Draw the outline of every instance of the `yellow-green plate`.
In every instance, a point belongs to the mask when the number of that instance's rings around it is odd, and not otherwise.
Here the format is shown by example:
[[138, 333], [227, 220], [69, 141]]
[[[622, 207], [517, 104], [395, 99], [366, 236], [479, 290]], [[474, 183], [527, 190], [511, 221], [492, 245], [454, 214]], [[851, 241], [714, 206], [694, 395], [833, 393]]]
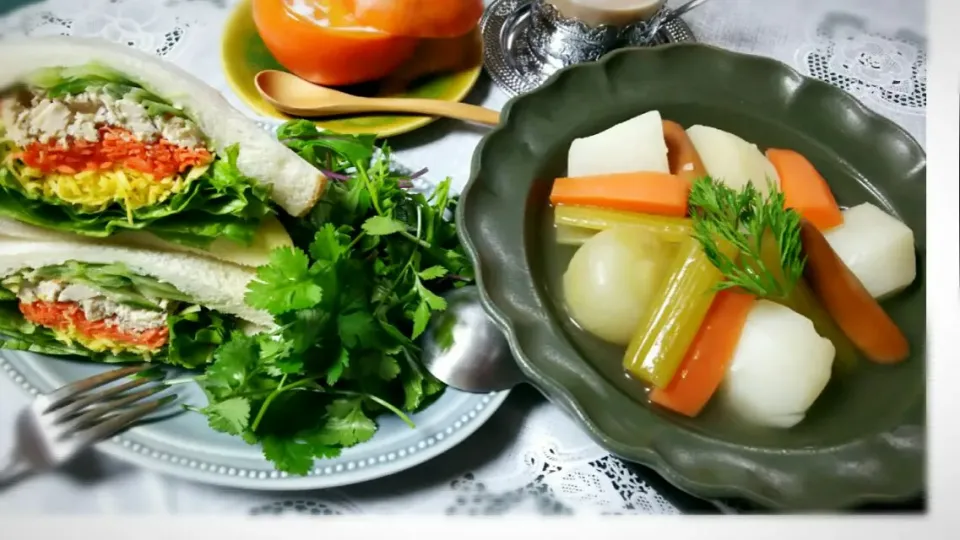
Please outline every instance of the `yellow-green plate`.
[[[227, 82], [239, 98], [259, 114], [285, 120], [292, 118], [276, 110], [260, 97], [254, 84], [254, 77], [260, 71], [266, 69], [277, 69], [286, 71], [268, 50], [259, 35], [253, 20], [251, 0], [244, 0], [238, 6], [226, 24], [222, 38], [221, 59]], [[482, 53], [473, 56], [477, 63], [459, 71], [422, 77], [398, 92], [386, 92], [376, 89], [370, 94], [380, 97], [410, 97], [436, 99], [454, 102], [462, 101], [469, 93], [478, 79], [482, 70]], [[344, 134], [371, 134], [381, 137], [393, 136], [420, 128], [434, 121], [435, 117], [400, 115], [373, 116], [365, 115], [322, 120], [316, 122], [318, 127]]]

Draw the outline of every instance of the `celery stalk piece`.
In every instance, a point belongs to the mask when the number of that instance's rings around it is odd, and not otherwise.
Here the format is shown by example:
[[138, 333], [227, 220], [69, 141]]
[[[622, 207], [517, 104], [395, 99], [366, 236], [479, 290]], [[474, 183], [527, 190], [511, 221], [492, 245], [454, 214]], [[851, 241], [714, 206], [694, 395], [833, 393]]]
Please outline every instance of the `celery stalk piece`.
[[[678, 251], [667, 272], [659, 292], [651, 303], [654, 308], [644, 317], [626, 351], [623, 362], [624, 368], [633, 377], [662, 388], [668, 385], [676, 372], [701, 325], [717, 292], [717, 286], [723, 279], [721, 272], [710, 263], [697, 239], [689, 237], [678, 246]], [[724, 246], [733, 255], [737, 252], [729, 246]]]
[[672, 243], [682, 242], [692, 234], [692, 226], [690, 218], [681, 218], [666, 216], [659, 216], [639, 213], [582, 206], [558, 205], [555, 209], [555, 215], [554, 219], [557, 226], [565, 225], [600, 231], [617, 226], [633, 226], [645, 229], [654, 233], [665, 242]]
[[556, 242], [561, 245], [580, 246], [599, 232], [598, 230], [563, 224], [556, 224]]

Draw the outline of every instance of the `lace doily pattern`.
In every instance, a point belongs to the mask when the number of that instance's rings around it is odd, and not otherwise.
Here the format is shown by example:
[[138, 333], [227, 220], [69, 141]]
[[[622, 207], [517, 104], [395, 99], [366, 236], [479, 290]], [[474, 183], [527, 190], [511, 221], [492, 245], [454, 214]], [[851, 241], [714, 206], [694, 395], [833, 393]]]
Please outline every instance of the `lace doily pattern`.
[[172, 57], [194, 22], [180, 17], [175, 9], [170, 8], [169, 2], [155, 1], [149, 2], [125, 0], [97, 0], [89, 2], [60, 2], [49, 6], [43, 5], [22, 9], [18, 16], [8, 17], [0, 28], [0, 35], [48, 36], [59, 35], [96, 36], [164, 57]]
[[275, 516], [289, 514], [316, 516], [354, 515], [363, 513], [359, 507], [347, 500], [336, 500], [332, 498], [322, 499], [305, 499], [279, 500], [252, 508], [248, 514], [252, 516]]
[[815, 38], [810, 46], [800, 49], [797, 62], [809, 75], [839, 87], [866, 102], [902, 114], [925, 115], [927, 63], [925, 39], [909, 31], [885, 32], [872, 31], [864, 19], [852, 15], [832, 13], [827, 15], [817, 27]]
[[[259, 493], [209, 503], [201, 491], [189, 496], [193, 509], [200, 498], [214, 511], [228, 507], [236, 511], [237, 505], [252, 516], [373, 514], [402, 512], [408, 514], [442, 514], [460, 516], [538, 515], [547, 516], [583, 515], [676, 514], [680, 511], [639, 476], [636, 469], [601, 450], [558, 410], [538, 401], [530, 392], [509, 401], [505, 407], [513, 410], [494, 417], [478, 436], [491, 447], [501, 449], [492, 457], [477, 460], [470, 454], [478, 449], [465, 448], [455, 456], [442, 456], [431, 470], [428, 488], [409, 487], [423, 481], [422, 472], [412, 471], [368, 485], [352, 486], [290, 497], [281, 494]], [[518, 421], [523, 424], [518, 431], [509, 427]], [[469, 464], [465, 473], [460, 468], [460, 463]], [[371, 492], [382, 493], [371, 499]]]

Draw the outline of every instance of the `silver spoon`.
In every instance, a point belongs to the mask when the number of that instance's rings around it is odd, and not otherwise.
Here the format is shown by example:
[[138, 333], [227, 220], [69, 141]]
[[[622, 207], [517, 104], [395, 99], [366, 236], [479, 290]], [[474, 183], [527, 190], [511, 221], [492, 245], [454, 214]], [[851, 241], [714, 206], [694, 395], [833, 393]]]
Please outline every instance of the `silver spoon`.
[[663, 27], [671, 21], [704, 4], [708, 0], [691, 0], [686, 3], [656, 18], [642, 27], [639, 43], [645, 43], [653, 40], [656, 35]]
[[485, 393], [507, 390], [526, 380], [515, 361], [503, 333], [487, 314], [480, 301], [478, 290], [474, 285], [448, 291], [444, 296], [448, 304], [447, 309], [435, 315], [421, 338], [422, 353], [421, 360], [427, 371], [440, 381], [453, 388], [470, 393]]

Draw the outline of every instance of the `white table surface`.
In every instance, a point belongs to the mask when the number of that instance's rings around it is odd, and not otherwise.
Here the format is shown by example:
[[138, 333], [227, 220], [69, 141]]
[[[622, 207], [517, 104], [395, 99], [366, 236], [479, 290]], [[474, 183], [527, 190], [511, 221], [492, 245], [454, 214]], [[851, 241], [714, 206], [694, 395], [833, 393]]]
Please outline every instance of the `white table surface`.
[[[223, 513], [310, 513], [314, 514], [415, 512], [444, 514], [563, 513], [678, 513], [676, 492], [646, 471], [628, 468], [591, 442], [565, 415], [528, 387], [515, 392], [487, 425], [462, 444], [434, 461], [390, 478], [342, 489], [303, 493], [255, 493], [209, 487], [163, 477], [92, 452], [61, 472], [35, 478], [0, 494], [0, 514]], [[924, 141], [926, 94], [925, 3], [897, 0], [713, 0], [685, 18], [700, 41], [738, 51], [775, 57], [804, 73], [841, 86]], [[243, 109], [243, 105], [228, 89], [219, 66], [219, 31], [235, 0], [50, 0], [44, 1], [0, 0], [0, 35], [97, 35], [152, 51], [200, 75]], [[452, 177], [460, 187], [467, 179], [472, 151], [484, 130], [451, 121], [441, 121], [391, 142], [401, 162], [417, 167], [429, 166], [432, 178]], [[26, 395], [0, 374], [0, 454], [10, 449], [15, 413], [26, 404]], [[507, 97], [484, 77], [468, 101], [499, 109]]]

